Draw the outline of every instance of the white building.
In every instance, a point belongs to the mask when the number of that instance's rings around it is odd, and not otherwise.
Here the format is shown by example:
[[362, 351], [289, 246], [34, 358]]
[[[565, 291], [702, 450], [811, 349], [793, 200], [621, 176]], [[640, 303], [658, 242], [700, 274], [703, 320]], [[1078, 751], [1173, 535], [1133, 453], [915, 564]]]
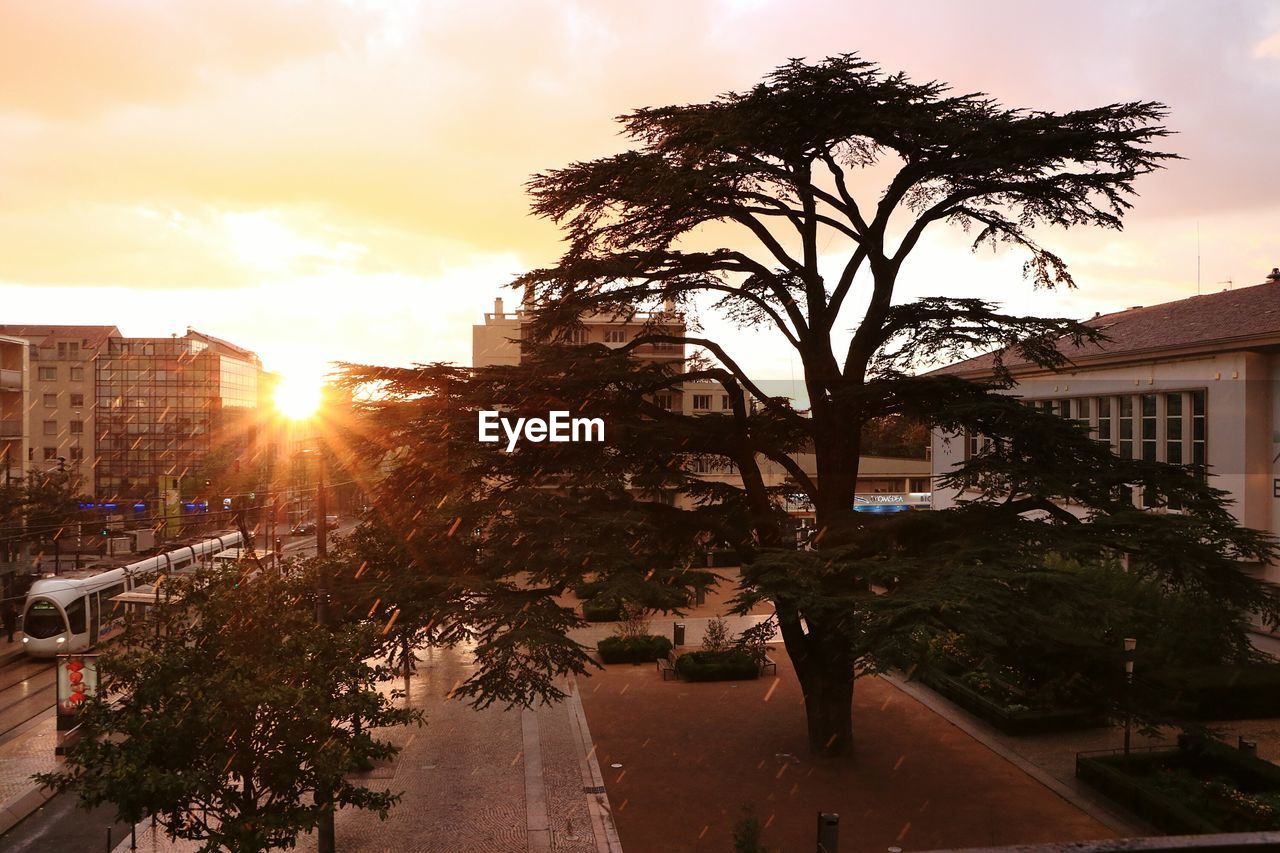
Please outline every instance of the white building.
[[[1009, 392], [1061, 416], [1087, 423], [1098, 440], [1108, 442], [1117, 455], [1186, 464], [1207, 464], [1212, 484], [1230, 494], [1233, 512], [1243, 525], [1280, 534], [1280, 350], [1280, 271], [1273, 270], [1264, 284], [1093, 317], [1087, 324], [1103, 331], [1108, 341], [1080, 346], [1064, 344], [1062, 351], [1072, 362], [1058, 372], [1051, 372], [1006, 353], [1005, 363], [1019, 384]], [[975, 451], [979, 436], [948, 437], [936, 432], [932, 440], [933, 475], [945, 474]], [[993, 354], [987, 354], [934, 371], [977, 380], [992, 377]], [[954, 506], [957, 495], [934, 488], [933, 503], [935, 510]], [[1265, 569], [1267, 578], [1280, 583], [1280, 566]]]

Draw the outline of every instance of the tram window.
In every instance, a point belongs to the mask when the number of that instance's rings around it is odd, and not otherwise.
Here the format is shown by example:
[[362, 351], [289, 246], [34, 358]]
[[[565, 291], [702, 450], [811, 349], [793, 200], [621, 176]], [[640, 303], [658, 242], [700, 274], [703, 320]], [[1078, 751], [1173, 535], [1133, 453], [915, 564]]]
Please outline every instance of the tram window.
[[78, 598], [66, 608], [69, 629], [72, 634], [81, 634], [86, 632], [86, 618], [85, 597]]
[[114, 602], [110, 600], [125, 591], [125, 583], [121, 583], [103, 590], [99, 593], [102, 611], [104, 615], [104, 619], [109, 619], [124, 613], [124, 605], [119, 602]]
[[36, 600], [29, 607], [24, 618], [23, 628], [24, 634], [35, 639], [51, 638], [63, 633], [65, 629], [65, 624], [61, 613], [52, 602], [45, 600]]

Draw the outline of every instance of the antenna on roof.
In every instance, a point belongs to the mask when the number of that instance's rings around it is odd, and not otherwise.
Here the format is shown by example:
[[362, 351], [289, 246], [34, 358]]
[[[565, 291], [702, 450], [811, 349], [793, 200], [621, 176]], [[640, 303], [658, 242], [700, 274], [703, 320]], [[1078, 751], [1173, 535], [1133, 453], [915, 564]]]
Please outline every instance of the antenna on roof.
[[1200, 224], [1197, 220], [1196, 227], [1196, 273], [1197, 295], [1201, 295], [1201, 255], [1200, 232]]
[[1215, 282], [1221, 284], [1225, 284], [1228, 286], [1224, 289], [1228, 291], [1231, 290], [1234, 283], [1233, 279], [1229, 279]]

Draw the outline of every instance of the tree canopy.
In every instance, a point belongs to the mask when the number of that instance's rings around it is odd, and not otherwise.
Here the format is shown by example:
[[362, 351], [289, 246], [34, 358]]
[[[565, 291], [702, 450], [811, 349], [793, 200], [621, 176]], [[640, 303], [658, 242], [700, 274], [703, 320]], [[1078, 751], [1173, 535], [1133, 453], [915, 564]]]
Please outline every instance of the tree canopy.
[[[371, 409], [375, 451], [395, 461], [380, 498], [393, 535], [424, 546], [471, 530], [481, 564], [457, 584], [496, 631], [482, 635], [481, 660], [512, 676], [518, 663], [545, 673], [582, 670], [582, 657], [557, 634], [574, 623], [555, 598], [583, 572], [679, 585], [708, 544], [730, 544], [743, 558], [741, 606], [768, 600], [805, 694], [811, 746], [820, 753], [841, 754], [851, 750], [853, 679], [888, 665], [908, 635], [966, 630], [975, 642], [1011, 645], [1045, 588], [1083, 602], [1095, 576], [1066, 571], [1056, 559], [1076, 560], [1136, 573], [1167, 593], [1195, 595], [1222, 605], [1205, 616], [1238, 648], [1246, 611], [1277, 618], [1276, 592], [1240, 571], [1239, 562], [1274, 560], [1274, 542], [1234, 521], [1222, 493], [1192, 468], [1119, 458], [1077, 426], [1019, 404], [1003, 357], [1012, 353], [1048, 371], [1067, 367], [1063, 344], [1106, 343], [1100, 331], [1075, 320], [1011, 315], [988, 301], [942, 294], [904, 303], [894, 295], [909, 256], [931, 225], [968, 229], [975, 245], [1006, 245], [1026, 254], [1025, 274], [1035, 287], [1073, 286], [1066, 263], [1042, 241], [1054, 229], [1094, 226], [1119, 230], [1140, 178], [1174, 157], [1154, 147], [1167, 132], [1161, 103], [1131, 102], [1065, 112], [1005, 108], [986, 94], [954, 94], [941, 82], [916, 83], [851, 54], [815, 62], [789, 61], [752, 88], [703, 103], [635, 110], [620, 119], [632, 149], [536, 175], [530, 182], [534, 212], [563, 226], [567, 245], [558, 263], [518, 277], [526, 309], [520, 366], [467, 369], [432, 364], [408, 370], [350, 367], [347, 382], [380, 388]], [[877, 518], [853, 510], [865, 426], [883, 418], [902, 418], [949, 435], [983, 435], [991, 442], [936, 485], [965, 491], [957, 509]], [[518, 413], [562, 409], [606, 417], [610, 438], [602, 445], [525, 445], [508, 454], [474, 441], [476, 412], [488, 408]], [[705, 336], [699, 317], [713, 314], [742, 326], [763, 328], [794, 349], [803, 371], [808, 409], [765, 393], [726, 340]], [[814, 507], [818, 531], [804, 551], [790, 547], [787, 515], [761, 472], [765, 461], [781, 466]], [[732, 404], [722, 413], [689, 418], [660, 404], [662, 394], [684, 394], [694, 382], [717, 382]], [[919, 371], [922, 365], [986, 350], [998, 353], [990, 379], [976, 383]], [[627, 342], [577, 344], [584, 317], [629, 323]], [[418, 495], [417, 515], [387, 509], [405, 494]], [[691, 350], [685, 359], [655, 359], [656, 346]], [[1136, 487], [1147, 506], [1179, 512], [1145, 512], [1132, 506]], [[815, 472], [796, 464], [798, 452], [813, 453]], [[707, 462], [732, 478], [705, 476]]]
[[[84, 804], [114, 803], [120, 820], [134, 822], [153, 814], [171, 836], [202, 842], [202, 850], [256, 851], [292, 848], [299, 833], [315, 829], [327, 809], [346, 806], [369, 809], [384, 816], [399, 798], [391, 791], [366, 788], [348, 774], [398, 751], [377, 729], [421, 721], [420, 712], [397, 706], [378, 686], [390, 673], [366, 661], [380, 626], [351, 624], [336, 630], [315, 623], [311, 577], [305, 572], [284, 577], [268, 572], [247, 580], [234, 570], [159, 579], [158, 604], [142, 617], [131, 617], [124, 635], [102, 655], [100, 689], [84, 706], [81, 719], [85, 735], [70, 748], [65, 769], [36, 777], [50, 788], [76, 791]], [[311, 802], [311, 792], [325, 788], [334, 791], [329, 803]]]

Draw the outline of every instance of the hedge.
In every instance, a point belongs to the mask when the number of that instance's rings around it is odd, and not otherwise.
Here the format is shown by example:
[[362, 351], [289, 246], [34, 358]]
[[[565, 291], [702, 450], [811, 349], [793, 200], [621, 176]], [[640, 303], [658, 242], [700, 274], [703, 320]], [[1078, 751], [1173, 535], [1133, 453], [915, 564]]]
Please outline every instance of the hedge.
[[937, 670], [923, 670], [918, 676], [920, 681], [961, 707], [1005, 733], [1014, 735], [1037, 734], [1093, 727], [1104, 722], [1100, 712], [1084, 708], [1072, 708], [1012, 711], [953, 677]]
[[759, 677], [759, 665], [752, 656], [742, 650], [730, 650], [726, 651], [699, 651], [686, 653], [677, 658], [675, 668], [681, 678], [691, 682], [754, 679]]
[[602, 600], [594, 599], [584, 602], [582, 606], [583, 618], [588, 622], [601, 622], [616, 621], [621, 618], [621, 602], [613, 597]]
[[620, 663], [651, 663], [662, 658], [666, 658], [672, 649], [672, 641], [666, 637], [647, 634], [635, 637], [625, 637], [612, 636], [599, 641], [597, 648], [602, 661], [607, 664]]
[[1133, 752], [1127, 762], [1122, 754], [1078, 755], [1076, 766], [1077, 777], [1166, 832], [1173, 833], [1200, 834], [1246, 830], [1251, 827], [1230, 821], [1226, 824], [1211, 820], [1193, 803], [1188, 803], [1152, 783], [1151, 776], [1161, 768], [1186, 769], [1200, 776], [1224, 776], [1243, 790], [1280, 791], [1280, 767], [1218, 742], [1197, 742], [1188, 749]]
[[1153, 680], [1173, 693], [1173, 706], [1184, 715], [1199, 720], [1252, 719], [1280, 717], [1280, 664], [1260, 663], [1256, 664], [1196, 667], [1154, 674]]

